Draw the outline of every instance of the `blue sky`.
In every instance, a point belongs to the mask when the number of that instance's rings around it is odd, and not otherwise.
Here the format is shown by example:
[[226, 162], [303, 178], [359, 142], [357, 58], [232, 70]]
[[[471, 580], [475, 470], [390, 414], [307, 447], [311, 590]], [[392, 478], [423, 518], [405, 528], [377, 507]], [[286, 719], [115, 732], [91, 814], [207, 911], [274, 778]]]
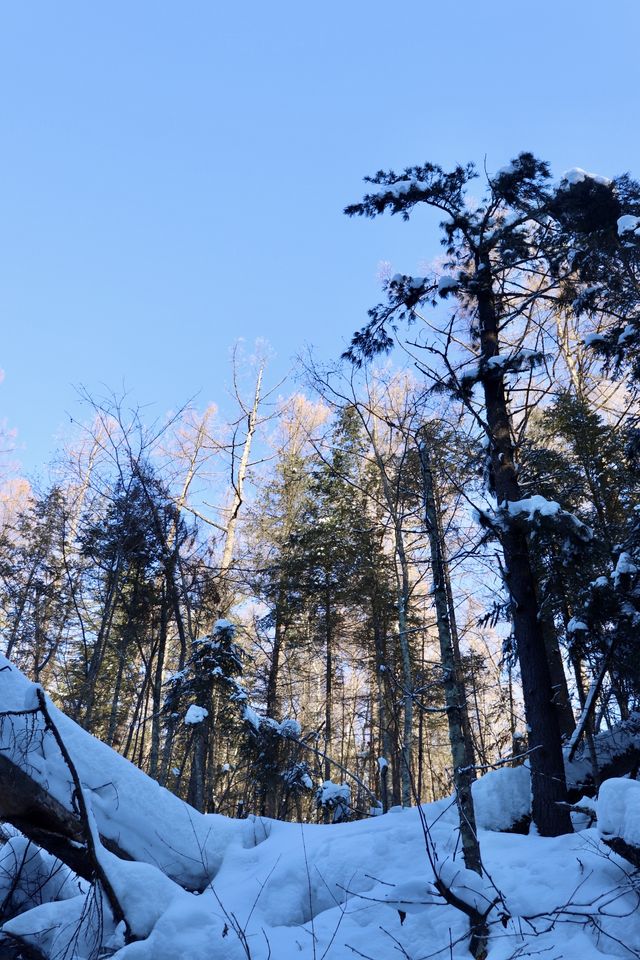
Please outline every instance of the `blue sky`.
[[640, 4], [635, 0], [519, 3], [496, 0], [457, 3], [344, 1], [223, 4], [211, 2], [25, 0], [0, 6], [0, 315], [2, 319], [0, 415], [18, 430], [18, 455], [29, 472], [48, 461], [70, 413], [77, 414], [76, 385], [94, 392], [126, 384], [139, 402], [169, 410], [194, 395], [224, 404], [231, 347], [236, 338], [269, 340], [274, 353], [270, 380], [278, 379], [305, 344], [313, 344], [322, 358], [336, 357], [379, 295], [378, 264], [383, 260], [408, 273], [438, 252], [432, 221], [352, 221], [341, 215], [344, 205], [361, 197], [361, 177], [377, 169], [434, 160], [445, 165], [474, 159], [494, 170], [524, 148], [550, 160], [556, 172], [578, 165], [603, 174], [640, 173]]

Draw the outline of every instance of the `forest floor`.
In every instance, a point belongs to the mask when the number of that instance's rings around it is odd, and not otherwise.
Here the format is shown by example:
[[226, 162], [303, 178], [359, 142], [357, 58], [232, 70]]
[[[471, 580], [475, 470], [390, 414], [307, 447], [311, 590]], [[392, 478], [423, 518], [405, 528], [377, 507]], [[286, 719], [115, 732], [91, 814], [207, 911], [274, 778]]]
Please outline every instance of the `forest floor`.
[[[600, 960], [607, 957], [640, 957], [640, 873], [610, 849], [587, 816], [575, 815], [575, 833], [552, 839], [497, 831], [529, 802], [528, 770], [524, 767], [496, 770], [479, 780], [474, 791], [485, 877], [465, 871], [460, 852], [457, 807], [451, 798], [354, 822], [330, 825], [286, 823], [253, 816], [237, 820], [197, 813], [50, 706], [77, 768], [100, 835], [115, 839], [135, 860], [126, 862], [99, 845], [100, 860], [121, 905], [134, 941], [125, 944], [124, 925], [111, 922], [109, 908], [86, 882], [80, 881], [65, 867], [58, 869], [39, 893], [40, 906], [25, 897], [22, 909], [2, 929], [38, 946], [43, 955], [57, 960], [111, 955], [121, 960], [318, 960], [424, 960], [468, 957], [468, 919], [459, 909], [446, 905], [433, 887], [434, 871], [460, 899], [488, 914], [490, 960], [540, 956], [544, 960]], [[29, 727], [34, 715], [27, 712], [21, 732], [19, 717], [3, 721], [3, 751], [26, 757], [31, 774], [54, 795], [70, 794], [69, 778], [46, 733], [36, 737]], [[635, 836], [640, 805], [640, 783], [620, 779], [600, 819], [610, 832], [623, 836], [625, 822]], [[13, 668], [0, 671], [2, 709], [32, 709], [34, 686]], [[24, 856], [26, 839], [8, 827], [9, 839], [0, 849], [0, 887], [9, 883], [10, 866]], [[37, 866], [41, 875], [51, 873], [52, 857], [40, 851]]]

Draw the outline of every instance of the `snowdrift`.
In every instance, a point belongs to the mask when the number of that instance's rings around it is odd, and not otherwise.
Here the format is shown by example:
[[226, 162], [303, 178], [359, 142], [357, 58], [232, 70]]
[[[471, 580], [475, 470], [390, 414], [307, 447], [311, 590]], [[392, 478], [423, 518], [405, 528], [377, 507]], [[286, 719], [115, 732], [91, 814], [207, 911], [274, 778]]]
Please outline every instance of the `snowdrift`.
[[[126, 916], [130, 942], [126, 942], [124, 923], [116, 924], [100, 891], [55, 862], [51, 855], [36, 850], [30, 869], [48, 877], [41, 904], [17, 900], [18, 914], [4, 924], [3, 932], [35, 947], [41, 956], [51, 958], [113, 956], [120, 960], [343, 960], [362, 957], [378, 960], [468, 957], [468, 918], [458, 910], [446, 905], [433, 887], [434, 871], [463, 900], [489, 909], [490, 960], [537, 954], [585, 960], [640, 955], [640, 885], [631, 865], [604, 845], [595, 827], [557, 839], [493, 832], [519, 816], [530, 800], [527, 768], [503, 769], [480, 779], [474, 791], [486, 877], [467, 873], [460, 859], [457, 810], [451, 798], [359, 822], [334, 825], [300, 825], [252, 817], [241, 821], [197, 813], [50, 706], [51, 712], [76, 767], [100, 837], [111, 844], [111, 851], [100, 846], [100, 860]], [[0, 660], [0, 701], [5, 715], [0, 732], [0, 755], [73, 820], [77, 816], [71, 796], [71, 778], [58, 750], [34, 711], [34, 686], [4, 660]], [[0, 901], [9, 894], [6, 865], [25, 857], [26, 839], [15, 833], [0, 850]], [[623, 811], [633, 810], [633, 797], [621, 800], [614, 786], [604, 817], [612, 836]], [[636, 821], [626, 812], [621, 834], [635, 837]], [[426, 853], [425, 830], [436, 854], [431, 865]], [[627, 794], [640, 785], [622, 779]]]

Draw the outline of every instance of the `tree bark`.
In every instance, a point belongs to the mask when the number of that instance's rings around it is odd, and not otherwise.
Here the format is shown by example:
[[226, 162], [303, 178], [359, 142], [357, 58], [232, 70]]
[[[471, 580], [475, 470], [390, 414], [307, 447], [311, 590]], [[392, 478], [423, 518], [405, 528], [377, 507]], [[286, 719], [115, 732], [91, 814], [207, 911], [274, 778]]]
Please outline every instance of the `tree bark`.
[[454, 645], [452, 625], [452, 610], [447, 588], [446, 561], [427, 443], [424, 439], [419, 439], [418, 444], [422, 474], [425, 520], [430, 546], [433, 581], [433, 592], [444, 681], [444, 687], [453, 769], [453, 776], [459, 813], [461, 841], [465, 866], [482, 876], [482, 867], [471, 787], [474, 779], [474, 761], [465, 693], [460, 671], [459, 656]]
[[[333, 644], [331, 614], [331, 605], [330, 586], [327, 578], [325, 586], [325, 703], [325, 754], [329, 754], [331, 750], [331, 743], [333, 734], [332, 727], [333, 685]], [[324, 765], [324, 774], [325, 780], [331, 780], [331, 768], [330, 761], [326, 757]]]
[[[529, 742], [533, 803], [532, 807], [533, 819], [542, 836], [555, 836], [573, 831], [568, 811], [558, 806], [557, 801], [566, 801], [566, 787], [561, 738], [539, 613], [536, 585], [530, 562], [527, 533], [507, 516], [501, 538], [506, 568], [506, 582], [511, 597], [514, 634], [520, 666], [526, 715], [529, 729]], [[522, 498], [518, 480], [511, 434], [511, 420], [505, 392], [504, 376], [500, 365], [486, 365], [490, 359], [499, 355], [499, 325], [491, 281], [491, 264], [488, 257], [477, 265], [479, 278], [486, 278], [477, 295], [482, 361], [485, 366], [481, 378], [484, 393], [487, 427], [490, 446], [490, 469], [493, 488], [499, 508]]]
[[558, 716], [558, 721], [562, 738], [569, 739], [575, 730], [576, 723], [571, 703], [561, 651], [553, 622], [549, 616], [543, 616], [541, 624], [553, 690], [553, 700]]

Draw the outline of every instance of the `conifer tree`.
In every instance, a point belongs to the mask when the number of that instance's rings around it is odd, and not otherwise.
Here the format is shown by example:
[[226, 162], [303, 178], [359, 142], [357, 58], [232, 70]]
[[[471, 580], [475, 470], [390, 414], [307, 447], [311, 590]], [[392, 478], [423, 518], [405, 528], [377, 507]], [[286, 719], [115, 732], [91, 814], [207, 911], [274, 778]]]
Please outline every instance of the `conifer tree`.
[[[423, 307], [451, 297], [454, 305], [441, 339], [430, 337], [419, 340], [430, 358], [420, 364], [440, 389], [446, 389], [464, 403], [487, 435], [488, 487], [496, 505], [492, 516], [484, 518], [499, 536], [505, 560], [505, 580], [511, 601], [511, 615], [521, 672], [530, 743], [534, 820], [543, 835], [555, 835], [572, 830], [568, 815], [558, 804], [566, 792], [559, 723], [553, 704], [553, 688], [541, 625], [538, 593], [528, 533], [537, 516], [555, 512], [540, 501], [526, 502], [520, 482], [509, 397], [509, 381], [544, 361], [537, 339], [532, 347], [525, 344], [528, 331], [539, 328], [547, 306], [584, 291], [585, 284], [601, 276], [608, 250], [615, 247], [622, 206], [618, 192], [626, 189], [626, 180], [613, 183], [578, 170], [569, 171], [558, 184], [552, 184], [548, 165], [524, 152], [489, 180], [481, 203], [467, 201], [467, 187], [476, 175], [472, 164], [447, 172], [433, 164], [407, 168], [402, 174], [381, 171], [367, 180], [373, 188], [360, 203], [347, 207], [346, 214], [374, 217], [386, 211], [408, 219], [417, 207], [426, 206], [445, 214], [441, 226], [447, 259], [443, 277], [395, 275], [387, 284], [388, 302], [371, 310], [369, 323], [354, 337], [347, 357], [358, 364], [393, 345], [393, 334], [401, 321], [415, 322]], [[460, 339], [467, 339], [475, 356], [471, 365], [457, 352]]]

